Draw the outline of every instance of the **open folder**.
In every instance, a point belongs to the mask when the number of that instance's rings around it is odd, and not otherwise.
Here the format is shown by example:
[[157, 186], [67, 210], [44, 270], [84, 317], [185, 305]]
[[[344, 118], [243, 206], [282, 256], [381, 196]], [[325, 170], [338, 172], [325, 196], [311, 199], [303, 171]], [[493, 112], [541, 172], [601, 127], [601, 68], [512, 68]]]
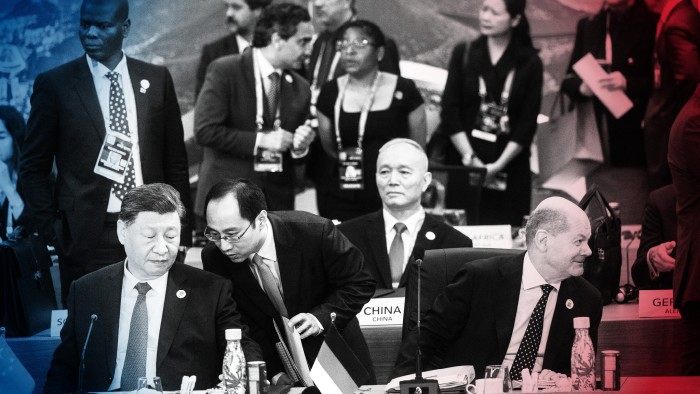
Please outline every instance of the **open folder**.
[[[301, 341], [301, 339], [295, 327], [289, 328], [289, 318], [282, 317], [283, 321], [285, 337], [283, 335], [277, 323], [273, 318], [273, 324], [277, 333], [279, 341], [276, 344], [276, 348], [281, 359], [284, 365], [285, 370], [290, 379], [296, 382], [301, 382], [306, 388], [314, 385]], [[290, 346], [288, 348], [284, 339], [286, 337]]]
[[[464, 392], [466, 385], [474, 380], [475, 376], [474, 366], [468, 365], [459, 366], [446, 368], [426, 371], [422, 374], [424, 379], [430, 379], [437, 380], [441, 391], [444, 392]], [[400, 381], [415, 379], [415, 374], [411, 374], [392, 379], [385, 388], [386, 392], [393, 393], [400, 392]]]

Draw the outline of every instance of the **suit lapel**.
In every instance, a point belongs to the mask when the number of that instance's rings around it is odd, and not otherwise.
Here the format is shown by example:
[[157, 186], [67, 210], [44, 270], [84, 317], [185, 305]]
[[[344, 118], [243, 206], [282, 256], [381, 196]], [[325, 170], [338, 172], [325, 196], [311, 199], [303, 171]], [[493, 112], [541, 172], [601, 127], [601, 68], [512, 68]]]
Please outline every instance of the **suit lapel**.
[[[561, 284], [551, 325], [545, 350], [544, 360], [556, 360], [559, 352], [563, 349], [571, 348], [571, 342], [568, 338], [573, 330], [573, 319], [575, 312], [576, 303], [573, 299], [576, 293], [575, 288], [576, 286], [573, 280], [564, 280]], [[573, 306], [570, 310], [566, 305], [568, 300], [572, 300]]]
[[[147, 129], [150, 109], [147, 93], [149, 91], [141, 92], [141, 81], [148, 81], [143, 77], [141, 69], [137, 67], [131, 59], [127, 57], [127, 65], [134, 95], [137, 119], [137, 124], [139, 137], [139, 141], [145, 141], [144, 137], [148, 131]], [[140, 153], [142, 164], [149, 156], [149, 152], [147, 152], [148, 144], [140, 143]]]
[[368, 223], [366, 235], [369, 246], [378, 271], [381, 277], [383, 287], [388, 288], [392, 287], [391, 269], [386, 244], [385, 223], [381, 209], [380, 211], [368, 219]]
[[100, 293], [108, 296], [100, 298], [98, 311], [105, 311], [99, 315], [99, 321], [94, 324], [102, 324], [105, 328], [104, 343], [104, 347], [106, 355], [105, 360], [107, 364], [107, 371], [114, 371], [116, 366], [116, 358], [118, 342], [120, 313], [124, 266], [123, 263], [109, 268], [110, 272], [108, 275], [103, 287], [104, 291]]
[[493, 306], [492, 310], [496, 312], [496, 324], [499, 354], [506, 354], [512, 333], [519, 300], [519, 296], [522, 280], [524, 253], [519, 255], [510, 257], [510, 261], [499, 269], [501, 276], [496, 285], [492, 286], [493, 291], [491, 299], [493, 300]]
[[74, 85], [78, 95], [86, 110], [86, 112], [90, 118], [100, 140], [103, 141], [106, 134], [106, 127], [94, 84], [93, 77], [87, 64], [86, 56], [76, 59], [76, 70], [74, 76]]
[[272, 226], [275, 246], [280, 274], [280, 280], [282, 284], [284, 302], [290, 317], [300, 312], [298, 309], [300, 304], [299, 299], [301, 292], [299, 286], [302, 283], [301, 276], [303, 272], [301, 250], [290, 242], [295, 238], [288, 230], [284, 222], [273, 213], [269, 213], [268, 217]]
[[[181, 320], [189, 300], [189, 295], [191, 288], [187, 283], [187, 276], [183, 274], [178, 265], [174, 264], [169, 271], [160, 330], [159, 334], [156, 367], [157, 372], [168, 353], [180, 325]], [[179, 290], [185, 291], [185, 296], [181, 298], [176, 295]]]
[[272, 303], [262, 289], [257, 279], [253, 274], [249, 266], [250, 262], [247, 260], [241, 263], [232, 263], [222, 254], [224, 260], [224, 264], [229, 268], [229, 275], [235, 287], [241, 288], [241, 293], [246, 295], [258, 308], [270, 317], [275, 317], [277, 313]]

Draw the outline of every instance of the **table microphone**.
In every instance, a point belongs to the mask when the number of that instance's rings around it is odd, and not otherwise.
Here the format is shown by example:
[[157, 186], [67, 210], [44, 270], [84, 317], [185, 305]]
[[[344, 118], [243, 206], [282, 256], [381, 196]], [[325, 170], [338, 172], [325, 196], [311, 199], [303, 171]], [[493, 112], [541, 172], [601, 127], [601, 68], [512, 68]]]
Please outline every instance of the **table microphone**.
[[90, 318], [90, 323], [87, 335], [84, 344], [81, 355], [79, 373], [78, 393], [84, 393], [83, 387], [83, 383], [85, 364], [85, 355], [88, 344], [94, 324], [98, 317], [96, 314], [92, 314]]
[[400, 382], [400, 394], [412, 394], [416, 393], [429, 394], [439, 394], [440, 392], [437, 380], [422, 379], [422, 357], [420, 345], [421, 335], [421, 268], [425, 252], [424, 248], [417, 244], [414, 249], [415, 264], [417, 268], [417, 322], [416, 326], [417, 334], [416, 367], [415, 379]]

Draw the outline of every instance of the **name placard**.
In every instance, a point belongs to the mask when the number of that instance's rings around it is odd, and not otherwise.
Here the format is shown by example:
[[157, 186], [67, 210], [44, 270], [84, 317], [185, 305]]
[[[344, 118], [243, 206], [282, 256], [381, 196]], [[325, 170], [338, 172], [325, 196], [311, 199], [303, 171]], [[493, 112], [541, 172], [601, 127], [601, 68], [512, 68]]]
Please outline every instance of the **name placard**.
[[670, 290], [641, 290], [639, 293], [639, 317], [643, 318], [656, 317], [669, 317], [680, 318], [680, 314], [678, 310], [673, 307], [673, 291], [669, 289]]
[[495, 248], [510, 249], [513, 247], [513, 243], [510, 225], [484, 225], [482, 226], [455, 226], [456, 229], [471, 238], [474, 247], [483, 248]]
[[62, 310], [53, 310], [51, 316], [51, 320], [50, 333], [51, 337], [56, 337], [60, 336], [60, 332], [64, 325], [66, 321], [67, 317], [67, 308]]
[[402, 325], [403, 319], [405, 297], [391, 297], [387, 298], [373, 298], [365, 305], [357, 315], [359, 322], [361, 326], [371, 326]]

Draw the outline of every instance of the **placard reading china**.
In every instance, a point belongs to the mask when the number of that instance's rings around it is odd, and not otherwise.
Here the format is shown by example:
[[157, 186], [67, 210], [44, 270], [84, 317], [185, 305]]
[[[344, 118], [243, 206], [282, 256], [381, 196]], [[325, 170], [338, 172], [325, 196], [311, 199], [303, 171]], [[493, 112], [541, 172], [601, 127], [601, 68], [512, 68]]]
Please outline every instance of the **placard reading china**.
[[652, 317], [667, 317], [680, 318], [680, 314], [678, 310], [673, 307], [673, 290], [641, 290], [639, 293], [639, 317], [643, 318]]
[[371, 326], [402, 325], [404, 308], [405, 297], [392, 297], [388, 298], [373, 298], [367, 303], [357, 315], [359, 322], [361, 326]]

